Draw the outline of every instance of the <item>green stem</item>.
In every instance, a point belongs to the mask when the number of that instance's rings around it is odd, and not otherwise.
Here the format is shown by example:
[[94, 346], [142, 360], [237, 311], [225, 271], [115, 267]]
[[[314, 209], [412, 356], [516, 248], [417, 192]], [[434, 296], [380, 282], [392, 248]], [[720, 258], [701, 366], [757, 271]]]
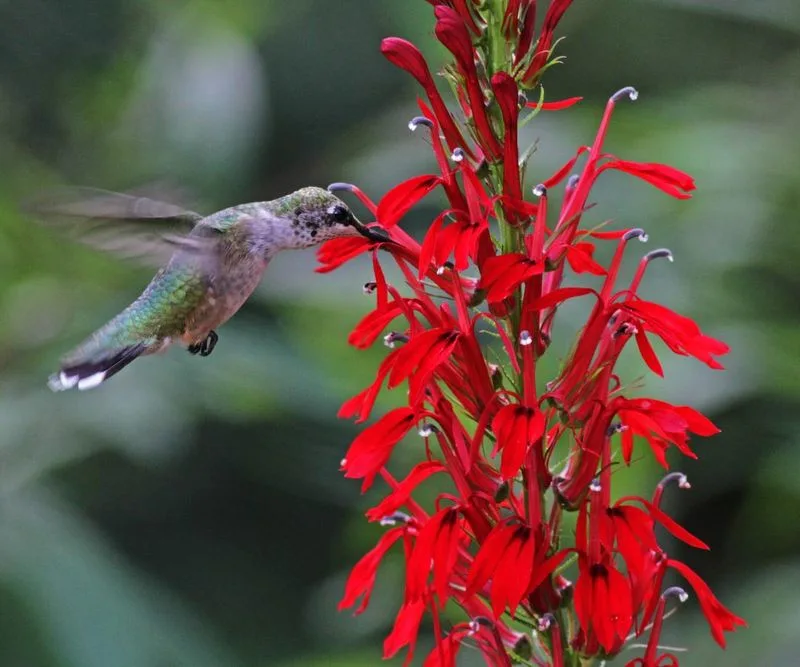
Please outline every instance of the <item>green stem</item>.
[[489, 58], [488, 62], [489, 70], [489, 79], [495, 73], [503, 70], [507, 60], [505, 36], [503, 34], [502, 25], [508, 0], [488, 0], [487, 32], [487, 36], [489, 48]]

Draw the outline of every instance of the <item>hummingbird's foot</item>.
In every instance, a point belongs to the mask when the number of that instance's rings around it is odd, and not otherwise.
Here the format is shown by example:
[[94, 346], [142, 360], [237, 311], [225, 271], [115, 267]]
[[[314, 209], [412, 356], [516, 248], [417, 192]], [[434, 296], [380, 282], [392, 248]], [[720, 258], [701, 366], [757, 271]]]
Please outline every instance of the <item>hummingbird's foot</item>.
[[200, 343], [188, 346], [187, 349], [189, 353], [195, 355], [199, 354], [204, 357], [209, 356], [215, 347], [219, 337], [214, 330], [211, 330], [205, 340]]

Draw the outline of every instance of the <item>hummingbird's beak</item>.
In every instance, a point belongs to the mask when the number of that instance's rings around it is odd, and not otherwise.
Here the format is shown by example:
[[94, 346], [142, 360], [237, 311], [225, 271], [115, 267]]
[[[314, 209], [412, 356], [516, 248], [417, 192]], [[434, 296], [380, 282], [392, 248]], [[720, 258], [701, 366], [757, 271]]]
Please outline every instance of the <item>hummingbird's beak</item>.
[[368, 227], [359, 221], [354, 219], [353, 225], [357, 232], [372, 242], [377, 243], [388, 242], [392, 240], [387, 231], [380, 227]]

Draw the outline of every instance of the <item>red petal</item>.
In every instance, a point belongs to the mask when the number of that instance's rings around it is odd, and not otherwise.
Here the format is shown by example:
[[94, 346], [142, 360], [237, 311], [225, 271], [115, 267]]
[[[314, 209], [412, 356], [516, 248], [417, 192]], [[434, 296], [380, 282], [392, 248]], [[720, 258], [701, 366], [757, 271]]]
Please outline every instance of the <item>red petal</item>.
[[538, 107], [540, 110], [553, 111], [565, 109], [573, 106], [583, 100], [583, 97], [573, 97], [551, 102], [543, 102], [540, 107], [539, 104], [535, 102], [528, 102], [526, 106], [536, 108]]
[[317, 258], [320, 264], [315, 270], [317, 273], [327, 273], [337, 268], [357, 256], [368, 250], [373, 245], [364, 237], [353, 236], [355, 237], [342, 237], [335, 239], [329, 240], [322, 244], [317, 251]]
[[555, 289], [535, 301], [529, 306], [534, 310], [543, 310], [551, 307], [573, 298], [590, 294], [596, 294], [596, 292], [590, 288], [572, 287], [567, 287]]
[[392, 658], [403, 646], [411, 644], [406, 660], [406, 665], [412, 658], [420, 623], [425, 609], [425, 602], [421, 599], [405, 602], [399, 610], [393, 629], [384, 642], [384, 659]]
[[723, 633], [733, 631], [739, 626], [748, 626], [745, 621], [728, 610], [713, 594], [708, 586], [700, 576], [685, 564], [670, 559], [668, 564], [682, 574], [691, 585], [697, 595], [702, 611], [705, 616], [715, 640], [721, 647], [725, 648], [726, 642]]
[[508, 297], [526, 280], [543, 272], [543, 264], [534, 262], [525, 255], [519, 252], [487, 258], [481, 268], [481, 280], [480, 285], [487, 293], [486, 299], [491, 302], [499, 302]]
[[359, 434], [352, 442], [345, 457], [343, 467], [346, 478], [363, 478], [362, 492], [367, 490], [371, 485], [376, 475], [388, 460], [394, 447], [408, 432], [415, 423], [415, 414], [410, 408], [404, 407], [392, 410]]
[[378, 205], [376, 215], [378, 222], [385, 227], [392, 227], [420, 200], [435, 188], [441, 181], [441, 177], [434, 175], [419, 175], [411, 178], [395, 186], [385, 194]]
[[598, 169], [598, 174], [603, 171], [609, 169], [619, 170], [646, 181], [666, 193], [678, 199], [686, 199], [690, 198], [689, 192], [693, 191], [696, 187], [693, 179], [689, 174], [667, 165], [656, 163], [641, 163], [615, 159], [601, 165]]
[[425, 461], [416, 465], [406, 477], [395, 487], [393, 491], [376, 506], [365, 513], [369, 521], [376, 521], [393, 513], [406, 503], [414, 489], [427, 478], [436, 473], [447, 469], [440, 461]]
[[351, 571], [345, 586], [345, 593], [338, 606], [339, 611], [351, 607], [363, 595], [362, 602], [354, 613], [359, 614], [363, 612], [368, 605], [379, 565], [388, 550], [403, 534], [405, 527], [399, 527], [391, 529], [384, 533], [374, 548], [361, 558]]
[[650, 343], [644, 330], [638, 329], [636, 335], [636, 340], [638, 348], [643, 359], [649, 368], [656, 374], [662, 377], [664, 376], [663, 369], [657, 356]]

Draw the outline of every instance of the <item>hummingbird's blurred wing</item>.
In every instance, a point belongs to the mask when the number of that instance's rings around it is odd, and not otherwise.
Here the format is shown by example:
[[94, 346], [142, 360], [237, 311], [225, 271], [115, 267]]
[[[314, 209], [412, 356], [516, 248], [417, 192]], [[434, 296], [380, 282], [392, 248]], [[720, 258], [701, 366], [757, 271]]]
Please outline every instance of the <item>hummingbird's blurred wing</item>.
[[78, 241], [127, 259], [136, 259], [148, 265], [162, 266], [178, 250], [200, 254], [209, 252], [212, 239], [208, 234], [191, 233], [196, 224], [203, 219], [202, 215], [175, 205], [140, 196], [87, 187], [66, 187], [50, 191], [25, 205], [24, 209], [47, 226], [59, 228]]

